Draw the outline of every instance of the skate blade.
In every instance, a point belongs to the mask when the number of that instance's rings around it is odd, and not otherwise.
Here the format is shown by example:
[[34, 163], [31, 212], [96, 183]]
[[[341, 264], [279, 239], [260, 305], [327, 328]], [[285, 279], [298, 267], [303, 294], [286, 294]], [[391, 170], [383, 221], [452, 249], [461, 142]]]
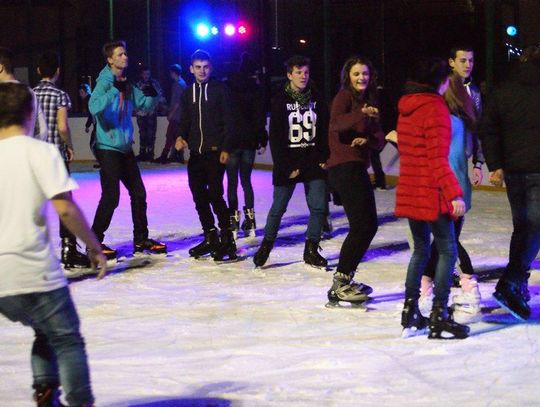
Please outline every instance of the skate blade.
[[362, 311], [366, 312], [368, 309], [364, 302], [353, 303], [347, 302], [343, 302], [345, 303], [339, 302], [329, 301], [329, 302], [325, 304], [325, 307], [329, 309], [346, 309]]
[[304, 262], [304, 267], [305, 269], [310, 271], [317, 270], [327, 271], [327, 266], [317, 266], [309, 264]]
[[424, 335], [427, 333], [427, 328], [425, 328], [419, 329], [415, 327], [411, 327], [409, 328], [404, 328], [401, 335], [401, 338], [405, 339], [407, 338], [419, 336]]
[[442, 332], [433, 333], [429, 333], [428, 338], [429, 339], [434, 340], [432, 339], [441, 340], [453, 340], [466, 339], [468, 336], [468, 332], [457, 335], [447, 331], [440, 331]]
[[523, 322], [526, 322], [527, 320], [519, 315], [520, 314], [515, 313], [512, 309], [508, 307], [506, 303], [498, 298], [497, 297], [494, 292], [493, 297], [496, 301], [501, 307], [502, 308], [506, 310], [513, 316], [517, 319]]
[[237, 256], [233, 258], [223, 259], [218, 259], [220, 260], [214, 259], [214, 263], [217, 264], [221, 264], [234, 263], [240, 261], [240, 258]]
[[145, 251], [141, 252], [133, 252], [133, 257], [141, 258], [150, 256], [161, 257], [165, 257], [167, 256], [167, 252], [158, 252]]

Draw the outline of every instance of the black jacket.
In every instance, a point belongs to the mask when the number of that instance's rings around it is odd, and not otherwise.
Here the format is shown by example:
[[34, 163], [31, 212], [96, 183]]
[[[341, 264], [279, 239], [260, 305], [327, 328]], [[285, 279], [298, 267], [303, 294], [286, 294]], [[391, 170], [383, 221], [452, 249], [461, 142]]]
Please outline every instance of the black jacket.
[[267, 145], [268, 141], [268, 135], [266, 129], [266, 112], [263, 94], [262, 87], [256, 83], [255, 79], [245, 74], [237, 73], [230, 77], [227, 83], [231, 91], [232, 101], [232, 108], [235, 125], [234, 131], [237, 142], [236, 147], [240, 149], [249, 149], [254, 150]]
[[495, 89], [490, 96], [483, 114], [480, 135], [486, 161], [490, 172], [501, 168], [506, 172], [529, 173], [540, 173], [540, 67], [531, 62], [521, 63], [515, 76], [512, 80]]
[[222, 151], [231, 152], [235, 147], [233, 128], [234, 124], [231, 108], [231, 100], [230, 93], [226, 85], [218, 81], [212, 80], [203, 84], [195, 83], [184, 91], [180, 101], [181, 116], [179, 135], [187, 141], [191, 153], [201, 154], [212, 151]]
[[[312, 89], [312, 97], [309, 104], [301, 106], [288, 95], [283, 88], [274, 98], [272, 102], [270, 124], [270, 145], [273, 162], [273, 185], [280, 186], [288, 185], [300, 182], [306, 182], [316, 179], [324, 179], [327, 172], [318, 165], [326, 162], [329, 156], [328, 139], [328, 109], [323, 99], [316, 91]], [[299, 176], [289, 180], [291, 172], [297, 169], [301, 170]]]

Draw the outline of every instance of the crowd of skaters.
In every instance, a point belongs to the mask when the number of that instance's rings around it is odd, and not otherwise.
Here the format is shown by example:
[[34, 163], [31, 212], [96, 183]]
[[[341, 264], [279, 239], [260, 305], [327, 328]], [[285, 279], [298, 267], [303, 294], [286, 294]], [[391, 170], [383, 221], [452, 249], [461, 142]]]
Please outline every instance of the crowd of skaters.
[[[177, 153], [189, 148], [188, 181], [203, 232], [203, 240], [188, 251], [191, 257], [211, 256], [217, 264], [237, 260], [236, 238], [239, 232], [252, 236], [256, 227], [251, 172], [256, 151], [262, 151], [269, 141], [273, 162], [273, 201], [265, 224], [263, 240], [252, 260], [257, 268], [266, 265], [277, 239], [280, 223], [297, 184], [303, 183], [309, 215], [303, 258], [307, 265], [326, 269], [328, 261], [318, 251], [327, 210], [329, 189], [340, 197], [349, 225], [328, 295], [329, 305], [366, 303], [374, 288], [354, 279], [359, 264], [378, 230], [375, 196], [368, 171], [371, 157], [384, 147], [385, 135], [381, 126], [376, 71], [370, 60], [358, 55], [345, 60], [340, 77], [341, 87], [329, 107], [310, 78], [310, 59], [295, 55], [285, 62], [287, 81], [272, 98], [269, 133], [265, 131], [265, 114], [254, 61], [245, 57], [238, 72], [225, 83], [212, 78], [212, 58], [204, 49], [193, 52], [189, 68], [195, 80], [187, 87], [179, 65], [169, 67], [174, 89], [168, 113], [167, 145], [157, 161], [168, 162], [172, 146]], [[131, 199], [134, 253], [166, 254], [167, 245], [149, 237], [145, 188], [133, 149], [132, 114], [136, 114], [141, 137], [140, 161], [154, 159], [155, 110], [163, 92], [145, 68], [137, 85], [126, 78], [128, 59], [126, 43], [116, 40], [102, 47], [106, 63], [99, 75], [93, 91], [84, 85], [80, 90], [90, 114], [86, 129], [92, 128], [92, 149], [99, 163], [102, 194], [90, 228], [70, 194], [77, 187], [69, 176], [69, 164], [75, 157], [67, 118], [71, 103], [67, 94], [56, 86], [60, 71], [56, 53], [44, 53], [37, 64], [41, 82], [32, 90], [14, 80], [13, 69], [14, 53], [0, 47], [0, 135], [3, 197], [0, 201], [0, 226], [22, 236], [18, 239], [2, 240], [0, 247], [0, 314], [32, 327], [36, 334], [32, 355], [34, 398], [39, 403], [58, 400], [60, 384], [70, 405], [92, 405], [94, 401], [79, 323], [60, 264], [51, 249], [42, 207], [50, 199], [60, 218], [63, 268], [98, 267], [100, 279], [117, 251], [104, 243], [106, 232], [119, 201], [120, 181], [127, 189]], [[407, 271], [402, 319], [403, 337], [427, 333], [429, 338], [466, 339], [470, 328], [455, 321], [451, 312], [458, 309], [472, 315], [480, 312], [480, 291], [469, 256], [459, 241], [464, 215], [471, 207], [471, 185], [481, 184], [483, 163], [487, 164], [492, 185], [506, 183], [514, 227], [510, 247], [509, 262], [493, 294], [498, 303], [522, 321], [530, 317], [528, 281], [530, 267], [540, 248], [538, 193], [540, 186], [540, 147], [534, 142], [540, 128], [540, 47], [527, 47], [514, 74], [482, 102], [478, 89], [471, 81], [475, 52], [462, 45], [451, 50], [449, 59], [421, 57], [412, 66], [398, 105], [397, 129], [385, 137], [397, 145], [400, 156], [400, 176], [396, 191], [396, 215], [408, 219], [412, 241], [412, 254]], [[459, 257], [460, 295], [449, 299], [456, 261]], [[244, 191], [244, 220], [241, 225], [237, 194], [238, 175]], [[226, 171], [229, 178], [226, 203], [224, 196], [223, 178]], [[77, 236], [87, 245], [85, 254], [77, 250]], [[469, 157], [473, 162], [472, 181], [468, 175]], [[43, 313], [44, 306], [55, 310]], [[29, 205], [13, 205], [26, 200]]]

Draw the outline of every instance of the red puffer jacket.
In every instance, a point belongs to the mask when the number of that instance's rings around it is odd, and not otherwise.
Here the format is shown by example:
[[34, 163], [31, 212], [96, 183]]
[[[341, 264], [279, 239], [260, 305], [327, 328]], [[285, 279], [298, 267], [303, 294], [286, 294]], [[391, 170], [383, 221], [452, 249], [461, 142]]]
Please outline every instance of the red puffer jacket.
[[396, 216], [425, 221], [435, 221], [439, 215], [452, 212], [452, 206], [451, 201], [463, 195], [460, 186], [449, 165], [448, 160], [449, 147], [451, 139], [451, 128], [449, 111], [443, 98], [436, 93], [414, 93], [403, 96], [398, 103], [399, 116], [397, 125], [398, 139], [398, 147], [400, 155], [400, 175], [397, 188], [396, 203]]

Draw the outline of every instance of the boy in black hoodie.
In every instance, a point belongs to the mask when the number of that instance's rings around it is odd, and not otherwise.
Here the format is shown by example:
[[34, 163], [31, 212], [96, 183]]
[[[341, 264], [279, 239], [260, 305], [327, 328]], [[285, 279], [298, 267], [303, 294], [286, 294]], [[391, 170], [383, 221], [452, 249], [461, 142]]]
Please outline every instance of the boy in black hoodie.
[[327, 267], [327, 261], [318, 252], [326, 206], [326, 177], [325, 164], [329, 155], [327, 131], [328, 127], [328, 111], [323, 99], [310, 84], [310, 59], [300, 56], [293, 56], [286, 62], [288, 83], [272, 100], [269, 138], [273, 162], [273, 181], [274, 189], [272, 206], [269, 212], [265, 228], [264, 240], [254, 258], [255, 266], [259, 267], [265, 264], [276, 239], [281, 220], [294, 191], [296, 183], [303, 183], [310, 215], [308, 224], [304, 254], [304, 260], [307, 264], [317, 267]]
[[[229, 158], [229, 153], [234, 149], [233, 136], [233, 123], [228, 88], [222, 83], [210, 78], [212, 70], [210, 55], [205, 50], [196, 50], [192, 56], [190, 70], [196, 80], [192, 86], [184, 91], [180, 100], [181, 118], [178, 137], [175, 146], [178, 151], [189, 146], [190, 154], [188, 165], [188, 180], [204, 234], [204, 241], [189, 250], [190, 256], [197, 258], [210, 253], [215, 261], [233, 260], [237, 259], [235, 243], [231, 228], [228, 209], [224, 199], [223, 179], [225, 170], [225, 164]], [[216, 214], [221, 232], [219, 238], [215, 226], [212, 210]]]

